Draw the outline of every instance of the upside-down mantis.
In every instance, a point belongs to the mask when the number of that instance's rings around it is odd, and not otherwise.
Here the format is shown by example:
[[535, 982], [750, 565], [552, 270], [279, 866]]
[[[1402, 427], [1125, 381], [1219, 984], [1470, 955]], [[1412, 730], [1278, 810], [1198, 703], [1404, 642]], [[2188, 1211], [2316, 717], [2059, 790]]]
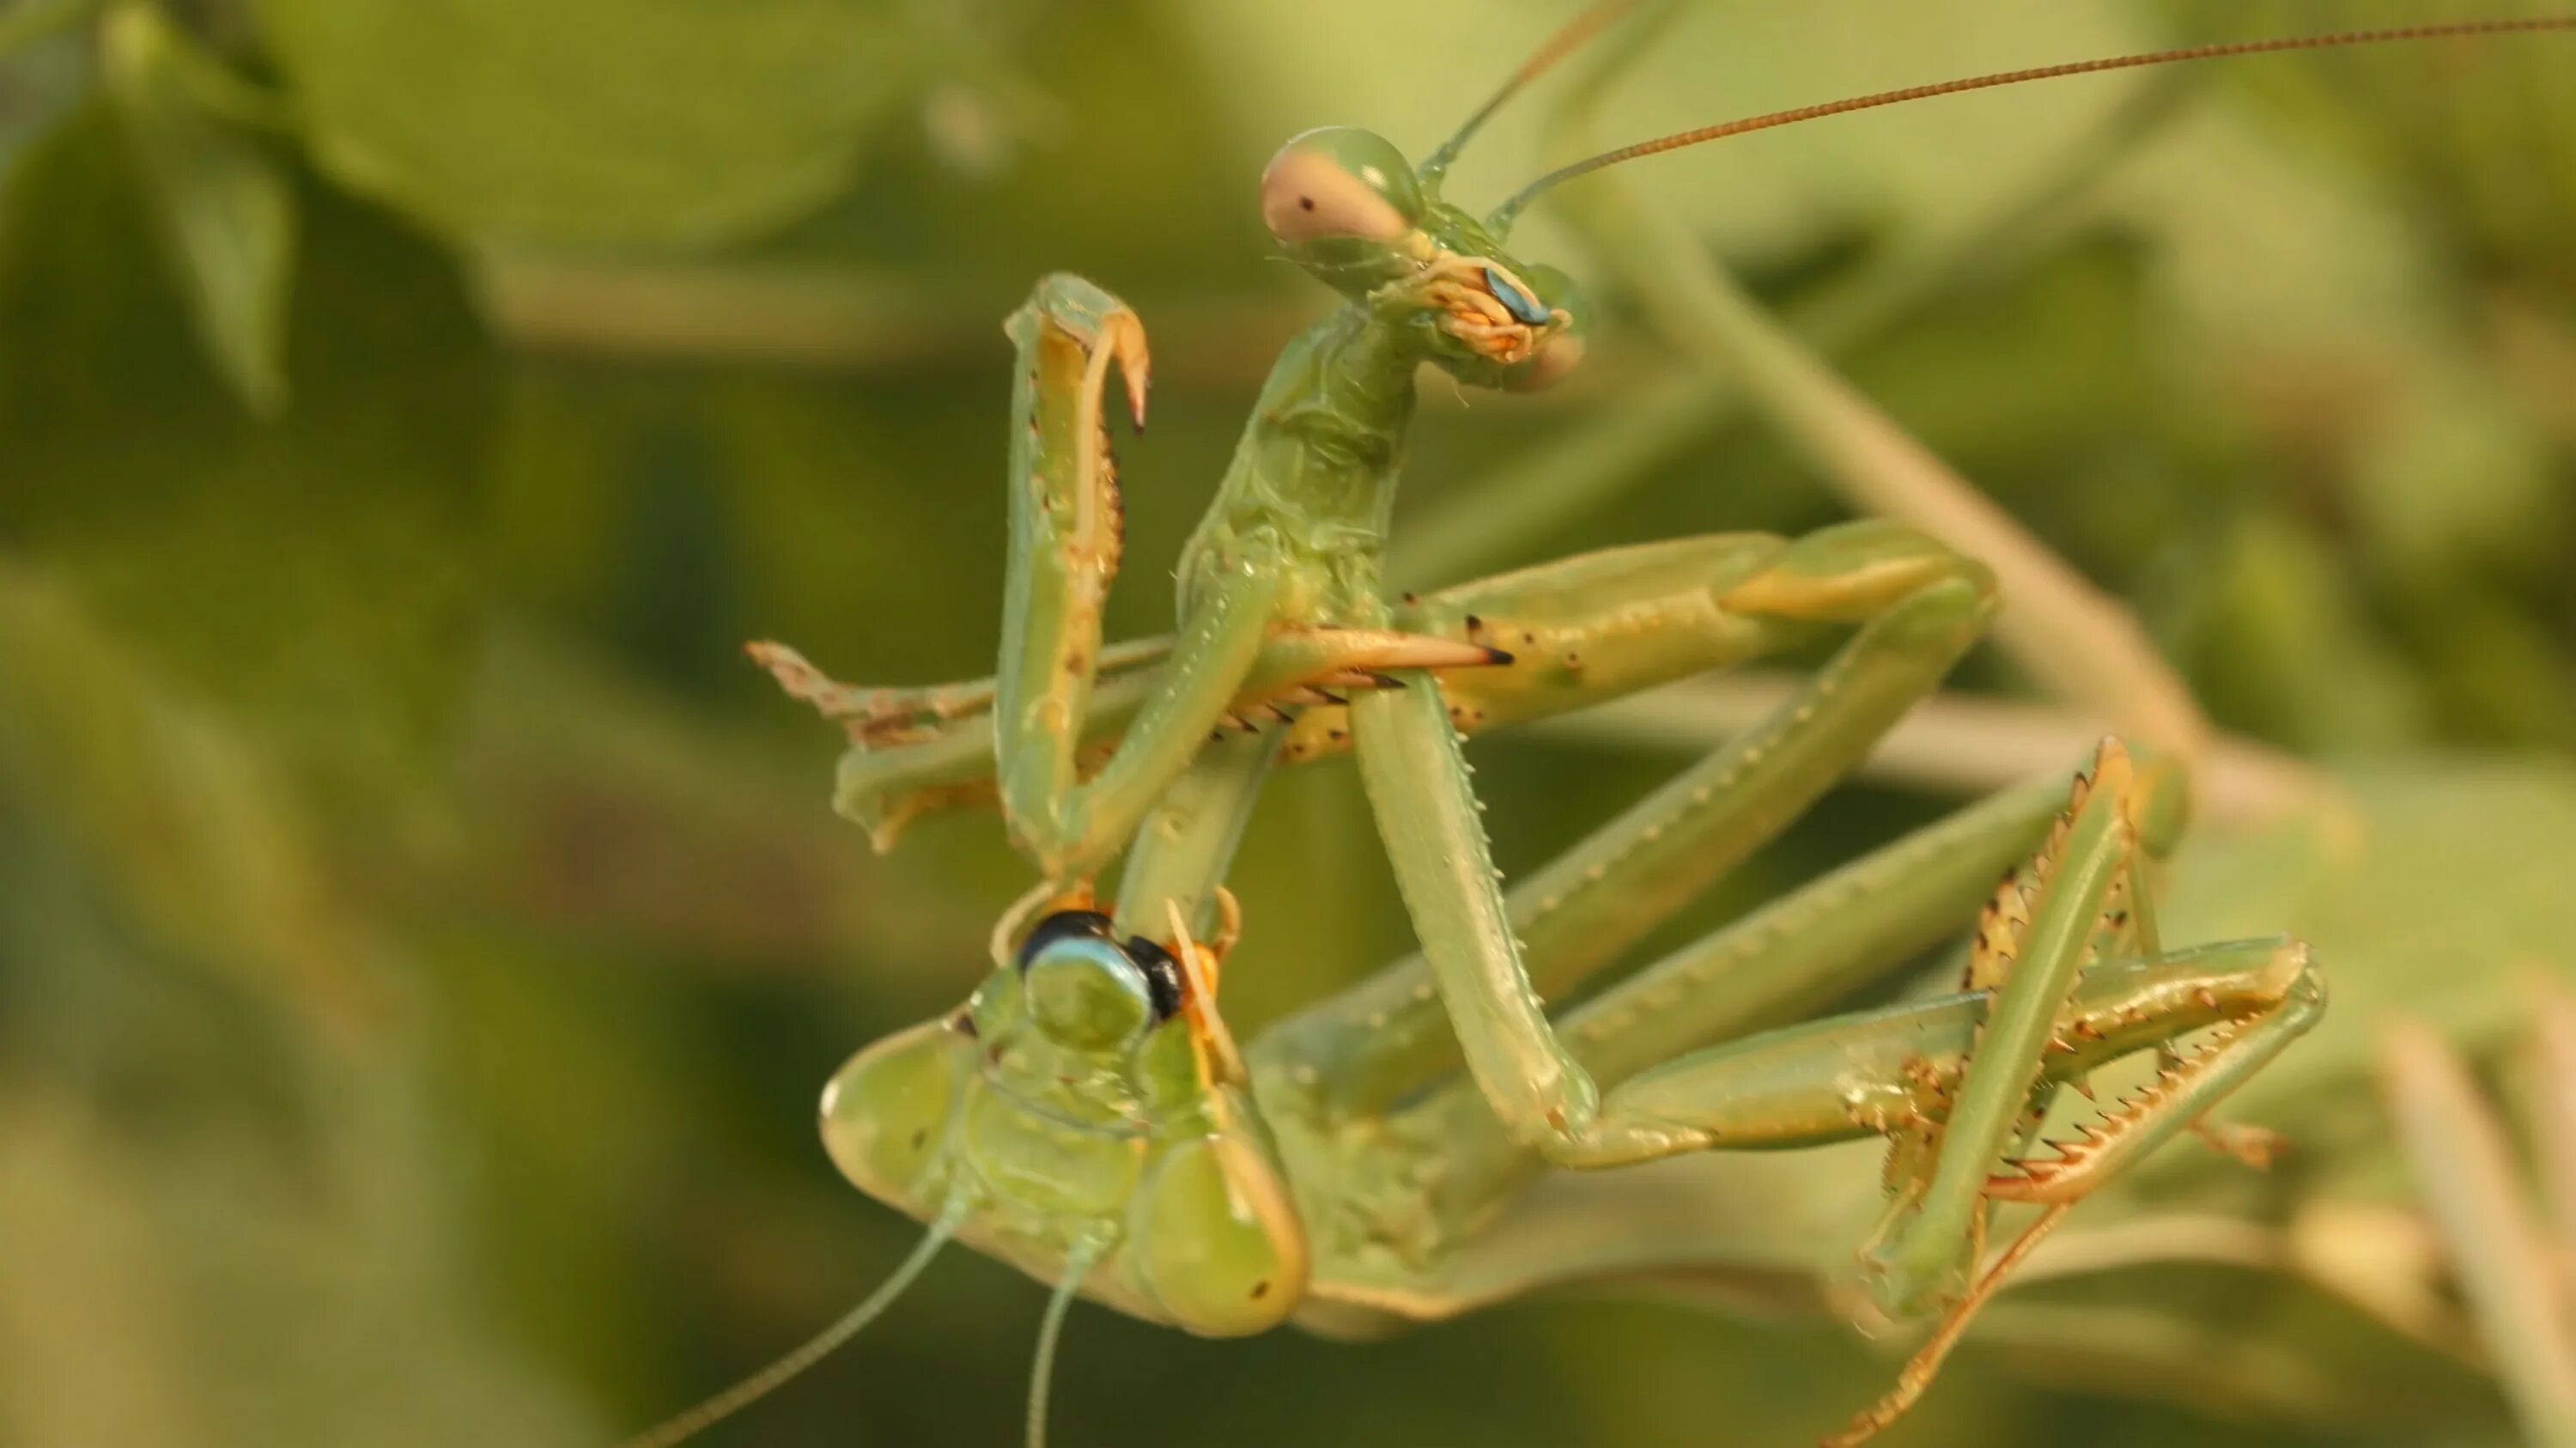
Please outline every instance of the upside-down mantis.
[[[1025, 365], [1014, 403], [1013, 578], [1001, 672], [990, 686], [859, 694], [772, 659], [861, 742], [843, 768], [843, 807], [880, 828], [994, 775], [1006, 818], [1047, 881], [996, 935], [996, 972], [966, 1010], [863, 1052], [826, 1093], [825, 1138], [854, 1181], [937, 1225], [916, 1258], [844, 1327], [853, 1331], [953, 1233], [1059, 1284], [1043, 1344], [1075, 1291], [1204, 1334], [1255, 1332], [1291, 1317], [1327, 1331], [1456, 1310], [1457, 1283], [1651, 1265], [1653, 1244], [1563, 1235], [1551, 1260], [1516, 1260], [1481, 1229], [1546, 1166], [1610, 1167], [1688, 1151], [1888, 1136], [1891, 1204], [1863, 1264], [1882, 1311], [1949, 1314], [1942, 1343], [2008, 1264], [1975, 1273], [1991, 1200], [2049, 1203], [2023, 1244], [2270, 1059], [2314, 1018], [2322, 993], [2301, 947], [2278, 940], [2166, 953], [2138, 867], [2180, 827], [2179, 770], [2109, 745], [2077, 787], [2010, 790], [1659, 962], [1555, 1021], [1539, 1003], [1601, 969], [1837, 779], [1973, 640], [1993, 602], [1985, 569], [1910, 529], [1859, 523], [1794, 541], [1733, 535], [1619, 549], [1414, 599], [1381, 596], [1375, 570], [1418, 364], [1482, 385], [1541, 386], [1579, 358], [1582, 303], [1560, 273], [1510, 259], [1500, 237], [1527, 196], [1583, 169], [1708, 137], [1696, 132], [1556, 172], [1482, 222], [1438, 200], [1439, 180], [1483, 113], [1419, 169], [1364, 132], [1309, 133], [1264, 178], [1264, 220], [1298, 260], [1353, 301], [1283, 357], [1182, 571], [1180, 635], [1168, 648], [1101, 649], [1098, 616], [1119, 540], [1101, 397], [1117, 367], [1141, 422], [1144, 340], [1132, 313], [1086, 282], [1051, 277], [1011, 325]], [[1424, 953], [1237, 1051], [1214, 1010], [1215, 969], [1233, 932], [1220, 881], [1272, 757], [1306, 758], [1354, 749]], [[1773, 716], [1505, 896], [1495, 887], [1456, 736], [1792, 648], [1843, 628], [1849, 641]], [[1747, 1036], [1950, 935], [1984, 899], [1988, 911], [1959, 996]], [[2116, 1056], [2156, 1052], [2157, 1082], [2061, 1157], [2002, 1167], [2054, 1092]], [[1130, 854], [1114, 912], [1090, 909], [1089, 877], [1123, 844]], [[1497, 104], [1571, 43], [1561, 38], [1496, 97]]]

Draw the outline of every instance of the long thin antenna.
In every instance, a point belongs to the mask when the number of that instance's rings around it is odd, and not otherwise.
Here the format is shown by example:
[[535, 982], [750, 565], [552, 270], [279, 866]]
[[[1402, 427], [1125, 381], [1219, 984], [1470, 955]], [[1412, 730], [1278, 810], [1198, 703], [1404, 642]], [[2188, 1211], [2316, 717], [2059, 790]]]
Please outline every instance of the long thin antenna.
[[2542, 18], [2471, 21], [2207, 45], [2019, 70], [1888, 91], [1772, 113], [1681, 132], [1615, 149], [1559, 168], [1529, 184], [1494, 211], [1486, 223], [1498, 234], [1505, 233], [1519, 212], [1536, 196], [1566, 181], [1622, 162], [1743, 134], [1900, 103], [2034, 81], [2117, 70], [2256, 54], [2502, 34], [2576, 30], [2576, 15]]
[[1634, 9], [1639, 0], [1598, 0], [1551, 37], [1463, 124], [1457, 132], [1416, 169], [1422, 182], [1435, 185], [1446, 173], [1471, 137], [1512, 97], [1595, 36]]
[[837, 1349], [883, 1312], [920, 1274], [950, 1238], [963, 1213], [953, 1211], [933, 1226], [911, 1253], [877, 1289], [852, 1310], [809, 1341], [748, 1378], [627, 1441], [620, 1448], [671, 1448], [763, 1397]]
[[1085, 1278], [1104, 1252], [1100, 1247], [1087, 1244], [1077, 1247], [1068, 1257], [1065, 1270], [1051, 1298], [1040, 1329], [1032, 1373], [1026, 1433], [1027, 1448], [1045, 1448], [1046, 1429], [1053, 1365], [1063, 1324], [1071, 1304]]

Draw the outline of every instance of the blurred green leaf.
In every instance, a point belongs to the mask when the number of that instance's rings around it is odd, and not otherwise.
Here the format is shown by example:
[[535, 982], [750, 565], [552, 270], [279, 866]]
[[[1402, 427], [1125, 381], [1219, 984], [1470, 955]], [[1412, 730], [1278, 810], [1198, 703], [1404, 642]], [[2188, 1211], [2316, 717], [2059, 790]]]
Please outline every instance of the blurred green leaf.
[[[2258, 99], [2273, 115], [2332, 144], [2339, 160], [2403, 181], [2428, 227], [2492, 267], [2516, 269], [2515, 284], [2540, 288], [2563, 310], [2576, 301], [2576, 253], [2566, 242], [2576, 218], [2576, 86], [2569, 85], [2565, 37], [2534, 34], [2391, 46], [2298, 58], [2241, 70], [2230, 78], [2230, 88]], [[2442, 23], [2549, 14], [2553, 6], [2480, 0], [2359, 0], [2336, 8], [2323, 26], [2317, 7], [2284, 0], [2160, 0], [2174, 37], [2202, 41], [2325, 29]]]
[[25, 0], [0, 9], [0, 177], [5, 177], [20, 150], [55, 121], [92, 84], [93, 72], [84, 35], [73, 27], [98, 8], [102, 0]]
[[881, 0], [548, 0], [264, 0], [257, 7], [272, 53], [296, 86], [316, 161], [338, 180], [455, 232], [527, 241], [687, 245], [742, 237], [802, 214], [842, 189], [874, 128], [910, 93], [918, 63], [901, 6]]
[[169, 256], [199, 333], [216, 367], [254, 413], [273, 417], [286, 405], [285, 329], [294, 251], [295, 209], [292, 186], [282, 167], [257, 144], [210, 113], [199, 97], [206, 85], [228, 80], [155, 10], [137, 3], [114, 10], [102, 28], [101, 42], [108, 89], [140, 163]]
[[77, 24], [100, 6], [103, 0], [26, 0], [0, 13], [0, 58], [14, 57], [18, 52]]
[[347, 1022], [363, 1015], [368, 989], [353, 972], [347, 925], [315, 876], [310, 841], [276, 769], [223, 720], [164, 688], [55, 581], [0, 565], [0, 770], [18, 787], [19, 834], [42, 827], [59, 833], [65, 855], [89, 862], [82, 871], [117, 881], [117, 909], [135, 929], [160, 939], [187, 941], [186, 959], [281, 1006]]
[[7, 187], [0, 256], [0, 488], [13, 502], [0, 519], [0, 541], [73, 584], [107, 625], [137, 644], [154, 666], [256, 720], [291, 760], [364, 788], [419, 772], [464, 662], [482, 512], [478, 475], [497, 404], [491, 358], [449, 262], [372, 214], [316, 188], [302, 194], [307, 229], [287, 350], [300, 393], [296, 411], [275, 424], [248, 418], [195, 346], [189, 308], [163, 267], [141, 168], [109, 108], [92, 104], [28, 151]]

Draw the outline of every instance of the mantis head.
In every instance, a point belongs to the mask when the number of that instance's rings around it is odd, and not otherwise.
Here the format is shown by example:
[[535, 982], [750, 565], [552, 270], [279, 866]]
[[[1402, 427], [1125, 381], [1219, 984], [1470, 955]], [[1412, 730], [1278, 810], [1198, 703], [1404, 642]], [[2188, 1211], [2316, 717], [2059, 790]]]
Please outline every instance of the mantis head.
[[1204, 1336], [1249, 1335], [1279, 1324], [1303, 1297], [1308, 1268], [1305, 1238], [1282, 1171], [1251, 1107], [1232, 1049], [1199, 982], [1213, 962], [1186, 937], [1168, 947], [1139, 937], [1117, 940], [1107, 915], [1067, 908], [1042, 917], [957, 1014], [902, 1032], [861, 1052], [837, 1073], [822, 1095], [822, 1137], [836, 1165], [861, 1190], [919, 1219], [950, 1224], [955, 1235], [1047, 1282], [1067, 1284], [1130, 1314]]
[[1390, 142], [1364, 129], [1330, 126], [1293, 137], [1272, 160], [1261, 181], [1263, 222], [1292, 258], [1313, 275], [1398, 325], [1414, 328], [1428, 358], [1466, 384], [1523, 391], [1546, 387], [1570, 372], [1583, 356], [1586, 309], [1570, 277], [1553, 267], [1519, 262], [1505, 254], [1498, 230], [1437, 198], [1437, 172], [1412, 166]]
[[1309, 1267], [1304, 1232], [1270, 1141], [1252, 1110], [1240, 1061], [1212, 1007], [1217, 956], [1189, 940], [1174, 909], [1172, 945], [1115, 936], [1109, 916], [1069, 907], [1043, 916], [1012, 949], [997, 944], [997, 968], [961, 1011], [896, 1034], [858, 1053], [826, 1085], [820, 1131], [833, 1162], [860, 1189], [932, 1226], [917, 1248], [870, 1296], [813, 1339], [725, 1391], [630, 1440], [623, 1448], [671, 1448], [754, 1402], [845, 1344], [900, 1296], [951, 1238], [963, 1240], [1056, 1287], [1041, 1329], [1030, 1406], [1033, 1443], [1041, 1442], [1047, 1386], [1063, 1314], [1078, 1291], [1140, 1318], [1205, 1336], [1245, 1336], [1280, 1324], [1305, 1296]]

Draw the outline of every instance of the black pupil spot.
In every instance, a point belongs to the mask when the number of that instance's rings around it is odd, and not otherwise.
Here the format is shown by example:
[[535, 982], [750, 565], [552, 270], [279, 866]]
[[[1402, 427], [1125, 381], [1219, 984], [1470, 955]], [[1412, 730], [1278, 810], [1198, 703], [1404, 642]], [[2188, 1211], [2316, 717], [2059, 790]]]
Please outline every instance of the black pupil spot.
[[1265, 1297], [1271, 1285], [1265, 1280], [1255, 1284], [1250, 1293], [1251, 1298], [1256, 1300]]
[[1299, 203], [1302, 209], [1310, 212], [1315, 210], [1316, 204], [1312, 197], [1301, 196]]
[[918, 1149], [925, 1144], [927, 1135], [926, 1128], [916, 1129], [909, 1142], [912, 1148]]

